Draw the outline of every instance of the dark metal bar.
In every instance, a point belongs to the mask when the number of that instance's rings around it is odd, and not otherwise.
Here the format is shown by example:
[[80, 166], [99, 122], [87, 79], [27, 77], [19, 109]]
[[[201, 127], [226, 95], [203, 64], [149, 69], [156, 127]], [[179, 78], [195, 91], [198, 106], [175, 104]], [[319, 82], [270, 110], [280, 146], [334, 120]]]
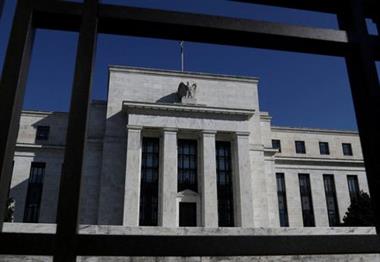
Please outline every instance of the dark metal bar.
[[360, 0], [346, 0], [345, 7], [338, 16], [340, 27], [348, 31], [348, 36], [351, 43], [351, 49], [346, 58], [346, 61], [357, 121], [365, 163], [368, 184], [375, 213], [375, 217], [377, 233], [380, 234], [380, 177], [378, 173], [380, 170], [380, 162], [378, 157], [378, 153], [380, 146], [380, 141], [379, 137], [380, 131], [380, 127], [376, 120], [380, 115], [380, 90], [378, 74], [377, 74], [375, 61], [373, 57], [373, 50], [368, 48], [369, 44], [367, 27]]
[[367, 253], [380, 253], [380, 240], [378, 236], [372, 235], [310, 236], [132, 236], [110, 235], [99, 235], [95, 237], [92, 235], [78, 235], [78, 255], [85, 256], [196, 256], [227, 256], [290, 255], [344, 254]]
[[2, 233], [0, 236], [0, 254], [5, 255], [52, 255], [54, 250], [54, 243], [55, 235], [51, 234], [27, 233]]
[[83, 6], [79, 3], [60, 1], [33, 0], [34, 20], [34, 27], [54, 30], [73, 31], [79, 32], [82, 20], [82, 14]]
[[143, 36], [170, 39], [182, 39], [188, 41], [202, 42], [281, 50], [343, 56], [347, 41], [345, 32], [336, 30], [313, 28], [250, 20], [186, 13], [166, 11], [151, 9], [128, 7], [124, 7], [109, 5], [101, 5], [99, 11], [99, 32], [106, 33], [128, 35]]
[[82, 173], [86, 143], [88, 114], [91, 95], [91, 84], [97, 34], [97, 14], [98, 0], [86, 0], [83, 7], [83, 16], [78, 43], [75, 73], [73, 87], [68, 125], [66, 141], [66, 146], [64, 158], [63, 173], [61, 179], [57, 216], [57, 230], [56, 249], [54, 255], [54, 262], [63, 261], [76, 261], [76, 237], [78, 224], [81, 182]]
[[[230, 0], [230, 1], [264, 5], [269, 6], [279, 7], [311, 11], [327, 13], [335, 14], [338, 13], [342, 6], [342, 3], [344, 3], [344, 0], [310, 0], [307, 1], [303, 0]], [[378, 0], [362, 0], [361, 3], [366, 16], [373, 17], [377, 15], [378, 9], [376, 9], [378, 6]]]
[[11, 33], [3, 69], [2, 77], [0, 85], [0, 95], [1, 99], [0, 108], [0, 196], [0, 231], [1, 231], [7, 199], [12, 168], [12, 163], [18, 131], [19, 121], [23, 102], [25, 86], [31, 51], [33, 41], [34, 31], [32, 27], [32, 10], [29, 1], [25, 0], [19, 0], [17, 5], [16, 12]]
[[[250, 47], [273, 49], [279, 50], [320, 54], [325, 55], [344, 56], [347, 50], [347, 42], [346, 32], [337, 30], [305, 27], [242, 19], [168, 11], [132, 7], [108, 5], [99, 5], [99, 33], [139, 36], [191, 41]], [[66, 30], [75, 30], [78, 25], [80, 4], [62, 2], [53, 9], [42, 6], [36, 6], [36, 26], [43, 28]], [[380, 50], [380, 39], [373, 39], [373, 46]], [[67, 11], [67, 17], [61, 18]], [[69, 24], [61, 21], [71, 21]]]
[[4, 0], [0, 0], [0, 20], [2, 16], [2, 13], [4, 5]]

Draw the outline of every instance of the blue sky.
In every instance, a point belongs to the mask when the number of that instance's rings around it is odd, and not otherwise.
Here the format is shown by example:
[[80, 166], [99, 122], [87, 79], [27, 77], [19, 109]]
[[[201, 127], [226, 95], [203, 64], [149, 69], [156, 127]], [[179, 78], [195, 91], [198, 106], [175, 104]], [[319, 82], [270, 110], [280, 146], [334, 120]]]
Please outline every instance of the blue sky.
[[[259, 89], [261, 110], [269, 112], [273, 118], [273, 124], [300, 127], [312, 127], [356, 130], [356, 124], [345, 64], [342, 58], [225, 46], [185, 42], [185, 70], [189, 71], [251, 76], [260, 77]], [[37, 30], [23, 108], [56, 111], [67, 111], [69, 106], [78, 33]], [[144, 38], [104, 35], [99, 34], [93, 83], [93, 99], [106, 99], [108, 70], [107, 66], [111, 64], [179, 70], [180, 66], [179, 45], [178, 41]], [[142, 1], [102, 0], [103, 3], [121, 4], [209, 14], [262, 20], [337, 29], [337, 22], [334, 16], [330, 15], [254, 5], [235, 3], [230, 1], [202, 0], [185, 1], [181, 0]], [[8, 0], [0, 24], [0, 69], [2, 69], [14, 8], [14, 1]], [[370, 32], [376, 33], [374, 25], [369, 24]]]

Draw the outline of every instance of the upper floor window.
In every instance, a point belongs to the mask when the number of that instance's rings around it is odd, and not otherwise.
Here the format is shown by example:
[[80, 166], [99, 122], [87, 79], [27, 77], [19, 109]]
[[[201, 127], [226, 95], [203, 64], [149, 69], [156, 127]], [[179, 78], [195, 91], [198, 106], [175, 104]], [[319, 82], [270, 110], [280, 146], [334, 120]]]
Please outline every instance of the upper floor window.
[[283, 227], [289, 227], [288, 216], [287, 204], [286, 195], [285, 180], [284, 173], [276, 173], [277, 190], [278, 200], [279, 212], [280, 222], [280, 226]]
[[352, 156], [353, 154], [352, 147], [350, 143], [342, 143], [343, 155], [348, 156]]
[[234, 225], [233, 185], [232, 178], [231, 155], [231, 147], [230, 142], [218, 141], [216, 143], [216, 154], [217, 188], [218, 210], [218, 223], [219, 227], [233, 227]]
[[333, 175], [323, 175], [324, 184], [326, 201], [328, 214], [329, 225], [332, 226], [338, 226], [340, 221], [339, 218], [339, 213], [337, 199], [335, 186], [334, 177]]
[[303, 141], [295, 141], [295, 143], [296, 153], [305, 154], [306, 152], [305, 142]]
[[37, 140], [48, 140], [49, 136], [50, 127], [48, 126], [37, 126], [36, 139]]
[[351, 202], [355, 201], [358, 199], [360, 192], [359, 188], [358, 177], [355, 175], [348, 175], [347, 178], [349, 193]]
[[303, 218], [303, 222], [305, 227], [311, 226], [315, 226], [314, 214], [313, 207], [311, 191], [310, 180], [309, 174], [299, 174], [300, 196], [301, 194], [301, 205]]
[[182, 139], [178, 141], [178, 192], [188, 189], [193, 190], [191, 191], [198, 192], [197, 177], [197, 140], [186, 140]]
[[278, 152], [281, 153], [281, 141], [277, 139], [273, 139], [272, 142], [272, 148], [274, 149], [278, 149]]
[[27, 195], [25, 203], [24, 213], [24, 217], [23, 221], [26, 222], [37, 223], [39, 218], [40, 205], [41, 201], [42, 192], [44, 175], [45, 175], [45, 168], [46, 164], [42, 162], [32, 162], [31, 166], [29, 179], [28, 184]]
[[159, 138], [152, 138], [144, 137], [142, 143], [142, 151], [141, 174], [140, 206], [139, 223], [140, 226], [157, 226], [158, 222], [158, 193], [159, 171]]
[[329, 149], [329, 144], [326, 142], [319, 142], [320, 154], [323, 155], [328, 155], [330, 154]]

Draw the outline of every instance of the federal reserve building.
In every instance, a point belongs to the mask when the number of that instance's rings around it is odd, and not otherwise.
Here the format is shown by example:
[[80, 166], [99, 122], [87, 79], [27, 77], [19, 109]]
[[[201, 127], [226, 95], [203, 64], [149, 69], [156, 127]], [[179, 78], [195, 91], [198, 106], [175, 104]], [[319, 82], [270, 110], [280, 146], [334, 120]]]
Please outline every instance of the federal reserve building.
[[[207, 74], [115, 66], [109, 66], [108, 101], [92, 101], [90, 110], [85, 160], [81, 190], [80, 213], [80, 229], [84, 232], [99, 232], [107, 234], [241, 234], [371, 234], [376, 231], [372, 228], [351, 228], [339, 227], [350, 203], [359, 196], [360, 191], [369, 192], [358, 133], [349, 131], [272, 126], [270, 113], [260, 111], [258, 94], [259, 78]], [[14, 223], [5, 223], [4, 230], [14, 230], [36, 223], [47, 226], [55, 223], [61, 173], [63, 161], [68, 113], [58, 112], [22, 111], [14, 160], [10, 197], [15, 200]]]

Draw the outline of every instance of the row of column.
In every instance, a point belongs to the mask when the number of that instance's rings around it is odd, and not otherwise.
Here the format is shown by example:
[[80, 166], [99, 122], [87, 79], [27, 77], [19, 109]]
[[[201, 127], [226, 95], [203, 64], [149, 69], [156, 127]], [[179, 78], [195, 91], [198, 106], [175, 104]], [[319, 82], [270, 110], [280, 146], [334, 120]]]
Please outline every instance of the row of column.
[[[177, 129], [167, 128], [163, 128], [162, 133], [160, 152], [159, 192], [158, 221], [159, 226], [168, 227], [178, 227], [177, 215], [178, 209], [176, 200], [177, 196]], [[233, 178], [234, 204], [235, 208], [234, 212], [235, 216], [236, 226], [243, 227], [253, 227], [253, 216], [252, 193], [249, 151], [248, 133], [235, 133], [235, 138], [232, 146]], [[199, 176], [201, 204], [201, 225], [204, 227], [218, 227], [218, 213], [217, 186], [215, 136], [217, 131], [200, 131], [201, 136], [200, 141], [200, 163], [200, 172]], [[139, 226], [139, 216], [141, 172], [142, 138], [141, 132], [143, 127], [127, 125], [127, 144], [124, 207], [123, 226]]]

